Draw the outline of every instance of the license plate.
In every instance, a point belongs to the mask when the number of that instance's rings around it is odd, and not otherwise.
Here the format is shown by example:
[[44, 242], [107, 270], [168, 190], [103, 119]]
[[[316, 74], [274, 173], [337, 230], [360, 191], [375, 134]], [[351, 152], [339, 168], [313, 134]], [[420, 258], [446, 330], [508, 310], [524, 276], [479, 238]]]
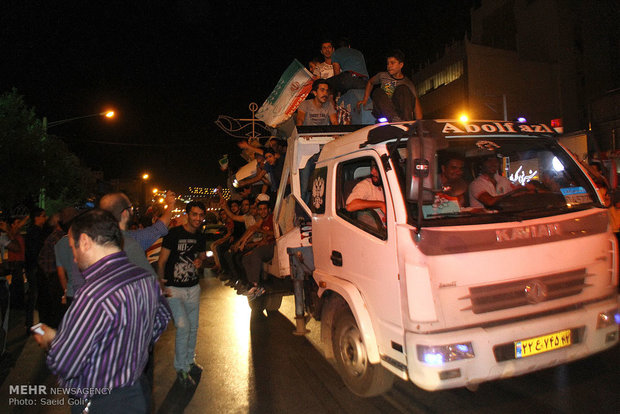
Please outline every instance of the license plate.
[[522, 358], [546, 352], [561, 348], [566, 347], [571, 345], [571, 329], [561, 331], [541, 336], [518, 341], [514, 341], [515, 347], [515, 358]]

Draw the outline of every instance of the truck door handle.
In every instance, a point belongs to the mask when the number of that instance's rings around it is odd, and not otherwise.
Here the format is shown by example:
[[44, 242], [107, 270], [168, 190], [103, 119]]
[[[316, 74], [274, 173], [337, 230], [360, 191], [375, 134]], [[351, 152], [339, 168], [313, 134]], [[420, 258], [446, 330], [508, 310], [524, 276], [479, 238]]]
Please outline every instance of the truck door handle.
[[333, 250], [330, 257], [333, 264], [333, 265], [342, 267], [342, 255], [340, 252]]

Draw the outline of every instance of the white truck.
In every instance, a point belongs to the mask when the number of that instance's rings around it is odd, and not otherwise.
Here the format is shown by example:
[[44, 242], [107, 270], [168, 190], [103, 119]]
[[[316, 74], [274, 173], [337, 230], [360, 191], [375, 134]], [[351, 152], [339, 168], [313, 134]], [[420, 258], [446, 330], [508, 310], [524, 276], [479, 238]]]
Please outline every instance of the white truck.
[[[343, 131], [327, 127], [301, 127], [290, 134], [282, 179], [274, 210], [276, 238], [275, 256], [265, 270], [273, 277], [295, 281], [297, 331], [302, 334], [308, 314], [320, 321], [324, 355], [333, 363], [351, 391], [360, 396], [378, 395], [391, 387], [395, 375], [427, 390], [467, 387], [473, 390], [482, 382], [524, 374], [580, 359], [618, 344], [618, 251], [616, 238], [610, 230], [608, 214], [591, 181], [578, 162], [555, 139], [553, 130], [543, 124], [523, 124], [501, 121], [470, 122], [426, 121], [376, 125]], [[527, 189], [505, 197], [491, 208], [471, 207], [466, 193], [464, 203], [449, 195], [452, 189], [441, 181], [441, 162], [455, 155], [464, 162], [463, 182], [476, 180], [481, 161], [491, 155], [501, 160], [499, 173]], [[345, 207], [352, 188], [370, 174], [371, 165], [378, 166], [386, 207], [383, 221], [374, 210], [351, 212]], [[254, 308], [278, 309], [285, 290], [274, 288], [251, 304]]]

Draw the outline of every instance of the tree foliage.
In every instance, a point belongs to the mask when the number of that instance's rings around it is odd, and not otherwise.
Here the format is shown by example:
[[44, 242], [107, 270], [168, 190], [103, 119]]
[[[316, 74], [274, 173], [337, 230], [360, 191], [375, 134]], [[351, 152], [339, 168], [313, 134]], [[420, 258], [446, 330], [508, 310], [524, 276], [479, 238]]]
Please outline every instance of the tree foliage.
[[0, 152], [2, 159], [0, 166], [0, 208], [7, 210], [20, 203], [28, 204], [37, 199], [41, 188], [45, 189], [46, 197], [53, 200], [62, 200], [64, 205], [73, 203], [85, 197], [91, 180], [91, 172], [81, 166], [78, 158], [70, 152], [64, 142], [58, 137], [46, 134], [41, 120], [37, 118], [34, 109], [27, 107], [22, 96], [15, 90], [0, 96]]

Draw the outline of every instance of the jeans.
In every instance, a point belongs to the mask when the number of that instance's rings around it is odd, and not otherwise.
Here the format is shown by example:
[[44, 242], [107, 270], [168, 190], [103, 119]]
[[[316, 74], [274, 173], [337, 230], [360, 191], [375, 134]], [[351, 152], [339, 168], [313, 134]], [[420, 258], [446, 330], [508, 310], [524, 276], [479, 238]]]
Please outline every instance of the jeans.
[[175, 370], [189, 372], [191, 363], [194, 363], [195, 350], [197, 337], [199, 316], [200, 292], [200, 285], [196, 285], [191, 287], [167, 287], [171, 295], [168, 300], [176, 329], [174, 366]]

